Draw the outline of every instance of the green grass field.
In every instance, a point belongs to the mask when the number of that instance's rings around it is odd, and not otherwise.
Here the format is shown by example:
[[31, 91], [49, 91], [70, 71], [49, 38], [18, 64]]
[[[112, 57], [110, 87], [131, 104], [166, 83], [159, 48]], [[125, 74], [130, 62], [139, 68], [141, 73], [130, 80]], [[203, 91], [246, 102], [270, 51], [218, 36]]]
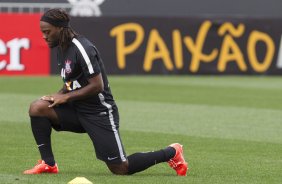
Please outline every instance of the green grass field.
[[62, 86], [60, 77], [0, 77], [0, 146], [0, 184], [46, 184], [64, 184], [76, 177], [85, 177], [95, 184], [100, 183], [118, 184], [131, 183], [162, 183], [225, 184], [229, 183], [260, 184], [282, 184], [282, 77], [230, 77], [200, 76], [194, 77], [188, 76], [172, 77], [156, 76], [129, 76], [125, 77], [111, 76], [109, 78], [113, 93], [120, 110], [121, 122], [121, 136], [128, 155], [135, 152], [156, 150], [175, 142], [183, 143], [185, 156], [189, 163], [190, 171], [187, 177], [176, 177], [174, 172], [166, 163], [157, 165], [143, 172], [130, 176], [116, 176], [111, 174], [103, 163], [96, 159], [91, 142], [87, 135], [64, 132], [59, 133], [54, 131], [52, 135], [53, 148], [60, 170], [59, 175], [39, 175], [27, 176], [22, 174], [23, 170], [32, 167], [40, 157], [30, 128], [28, 113], [29, 104], [35, 99], [58, 90]]

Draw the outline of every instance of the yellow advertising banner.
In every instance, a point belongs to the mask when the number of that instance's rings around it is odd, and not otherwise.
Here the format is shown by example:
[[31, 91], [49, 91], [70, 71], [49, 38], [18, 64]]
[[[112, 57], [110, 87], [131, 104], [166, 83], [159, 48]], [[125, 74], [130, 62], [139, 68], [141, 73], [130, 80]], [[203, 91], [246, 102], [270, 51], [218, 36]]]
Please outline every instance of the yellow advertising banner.
[[231, 74], [280, 75], [282, 66], [281, 40], [282, 26], [282, 21], [278, 19], [223, 18], [150, 18], [128, 18], [124, 17], [114, 18], [107, 17], [99, 18], [84, 18], [74, 17], [72, 20], [72, 25], [79, 33], [84, 35], [90, 39], [96, 46], [100, 52], [109, 74], [188, 74], [192, 75], [197, 74]]

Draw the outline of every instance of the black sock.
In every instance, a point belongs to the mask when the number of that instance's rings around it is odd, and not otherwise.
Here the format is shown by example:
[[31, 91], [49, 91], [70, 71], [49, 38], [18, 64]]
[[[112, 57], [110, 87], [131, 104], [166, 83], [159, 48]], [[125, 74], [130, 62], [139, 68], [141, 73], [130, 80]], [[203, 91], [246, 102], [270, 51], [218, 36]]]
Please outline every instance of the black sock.
[[31, 120], [31, 126], [34, 137], [38, 147], [39, 151], [41, 155], [42, 160], [44, 160], [46, 164], [51, 165], [49, 166], [54, 166], [55, 164], [54, 156], [53, 155], [51, 145], [51, 129], [52, 131], [51, 123], [48, 118], [44, 117], [31, 116], [30, 118]]
[[167, 148], [157, 151], [142, 153], [136, 153], [129, 156], [128, 157], [128, 164], [129, 162], [128, 170], [128, 174], [134, 174], [134, 173], [142, 171], [154, 165], [159, 163], [168, 161], [172, 158], [173, 158], [176, 153], [175, 149], [171, 147], [167, 147]]

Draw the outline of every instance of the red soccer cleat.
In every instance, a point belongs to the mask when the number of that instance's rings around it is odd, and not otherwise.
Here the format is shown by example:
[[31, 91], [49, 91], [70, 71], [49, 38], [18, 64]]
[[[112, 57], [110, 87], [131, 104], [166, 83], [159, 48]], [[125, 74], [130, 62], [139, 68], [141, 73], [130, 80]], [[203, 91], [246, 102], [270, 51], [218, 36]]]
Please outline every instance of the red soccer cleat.
[[42, 160], [38, 160], [38, 164], [31, 169], [24, 171], [24, 174], [35, 174], [48, 173], [57, 174], [59, 171], [57, 164], [56, 164], [53, 166], [49, 166], [49, 165], [45, 163], [46, 162]]
[[181, 146], [179, 143], [175, 143], [170, 145], [169, 146], [174, 148], [176, 151], [176, 153], [174, 157], [168, 161], [169, 166], [175, 170], [178, 176], [186, 176], [186, 174], [188, 170], [188, 164], [185, 160], [183, 154], [182, 144]]

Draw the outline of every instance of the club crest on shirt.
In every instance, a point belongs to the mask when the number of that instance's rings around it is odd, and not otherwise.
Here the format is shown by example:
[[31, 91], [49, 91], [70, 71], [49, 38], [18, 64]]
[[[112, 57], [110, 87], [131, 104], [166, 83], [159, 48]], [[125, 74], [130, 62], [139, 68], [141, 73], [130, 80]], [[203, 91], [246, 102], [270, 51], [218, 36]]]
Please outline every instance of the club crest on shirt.
[[66, 60], [65, 63], [65, 72], [69, 74], [70, 72], [71, 74], [72, 68], [71, 70], [71, 65], [72, 61], [70, 60]]

